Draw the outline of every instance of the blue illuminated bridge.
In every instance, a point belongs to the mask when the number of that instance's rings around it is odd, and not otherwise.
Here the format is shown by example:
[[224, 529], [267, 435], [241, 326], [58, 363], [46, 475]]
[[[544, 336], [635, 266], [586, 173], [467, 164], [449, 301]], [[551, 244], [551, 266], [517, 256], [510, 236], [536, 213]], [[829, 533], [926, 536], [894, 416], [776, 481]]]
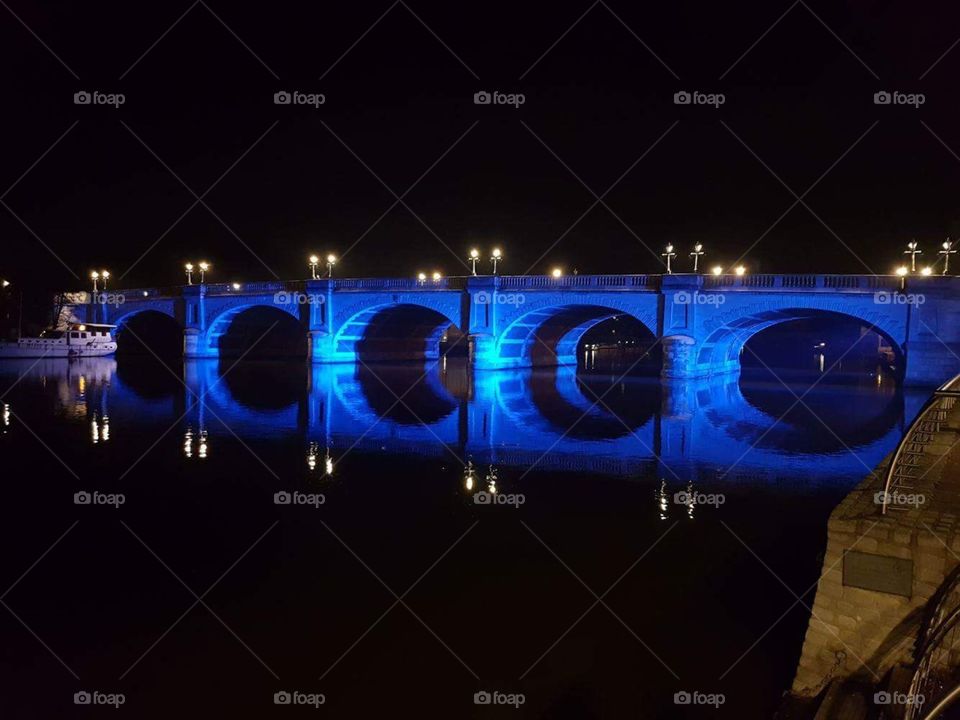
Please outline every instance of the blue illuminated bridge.
[[951, 277], [840, 275], [673, 275], [483, 276], [430, 279], [329, 279], [128, 289], [97, 293], [68, 293], [59, 320], [116, 324], [121, 338], [127, 322], [141, 313], [158, 313], [176, 321], [183, 333], [183, 354], [189, 358], [219, 358], [224, 337], [237, 317], [252, 308], [265, 307], [292, 317], [302, 330], [308, 357], [315, 363], [351, 363], [364, 356], [377, 361], [438, 358], [441, 341], [454, 337], [468, 348], [470, 361], [476, 370], [576, 364], [578, 344], [589, 329], [613, 317], [629, 316], [640, 322], [663, 347], [663, 378], [701, 378], [738, 372], [742, 347], [756, 333], [781, 322], [822, 317], [854, 319], [886, 339], [908, 384], [938, 384], [960, 370], [960, 279]]

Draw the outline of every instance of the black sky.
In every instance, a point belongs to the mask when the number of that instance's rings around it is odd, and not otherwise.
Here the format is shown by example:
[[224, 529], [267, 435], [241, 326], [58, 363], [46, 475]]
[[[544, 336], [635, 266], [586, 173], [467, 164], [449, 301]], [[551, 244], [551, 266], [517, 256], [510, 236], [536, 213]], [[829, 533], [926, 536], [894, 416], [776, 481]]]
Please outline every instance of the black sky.
[[[909, 238], [919, 238], [930, 256], [947, 234], [960, 235], [957, 76], [960, 64], [960, 15], [954, 3], [837, 2], [672, 3], [394, 3], [99, 3], [10, 1], [0, 12], [3, 152], [0, 217], [0, 274], [35, 290], [86, 286], [89, 269], [106, 266], [128, 286], [175, 284], [185, 259], [211, 260], [218, 281], [303, 277], [309, 251], [345, 253], [338, 274], [354, 276], [408, 276], [420, 270], [463, 274], [461, 259], [471, 245], [504, 247], [508, 273], [543, 272], [555, 264], [585, 272], [657, 272], [661, 246], [705, 243], [710, 264], [744, 258], [750, 269], [779, 272], [890, 272]], [[325, 93], [327, 103], [319, 109], [273, 105], [278, 89]], [[493, 89], [527, 95], [521, 109], [473, 105], [474, 92]], [[875, 106], [873, 94], [882, 89], [926, 94], [921, 108]], [[121, 109], [73, 105], [77, 90], [125, 93]], [[677, 90], [725, 93], [721, 109], [674, 105]], [[375, 221], [435, 162], [403, 202]], [[590, 205], [646, 152], [642, 158], [590, 212]], [[178, 219], [216, 181], [204, 201]], [[781, 217], [827, 171], [802, 202]]]

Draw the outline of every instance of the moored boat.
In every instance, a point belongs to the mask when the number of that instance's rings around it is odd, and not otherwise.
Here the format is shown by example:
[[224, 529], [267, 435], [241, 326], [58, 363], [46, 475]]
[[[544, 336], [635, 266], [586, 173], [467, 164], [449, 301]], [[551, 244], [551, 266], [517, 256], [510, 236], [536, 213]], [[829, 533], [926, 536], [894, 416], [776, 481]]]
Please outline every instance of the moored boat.
[[72, 358], [105, 356], [114, 354], [118, 346], [112, 334], [115, 325], [87, 324], [72, 324], [63, 330], [51, 329], [43, 331], [39, 337], [22, 337], [15, 341], [0, 341], [0, 358], [29, 358], [33, 357]]

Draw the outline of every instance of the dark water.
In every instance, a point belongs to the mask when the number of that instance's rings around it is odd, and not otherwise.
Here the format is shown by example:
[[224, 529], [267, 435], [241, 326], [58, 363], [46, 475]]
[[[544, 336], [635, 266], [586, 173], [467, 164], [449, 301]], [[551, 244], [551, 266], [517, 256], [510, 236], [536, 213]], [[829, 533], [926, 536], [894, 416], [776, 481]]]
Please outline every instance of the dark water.
[[[791, 681], [802, 643], [831, 509], [894, 445], [927, 393], [903, 393], [883, 378], [782, 382], [768, 375], [672, 385], [606, 371], [512, 371], [471, 375], [460, 365], [369, 367], [199, 362], [165, 368], [143, 360], [6, 362], [1, 366], [3, 475], [0, 718], [111, 717], [460, 717], [599, 718], [770, 717]], [[72, 695], [82, 690], [125, 694], [122, 709], [76, 707]], [[275, 691], [325, 694], [320, 709], [274, 705]], [[524, 694], [520, 709], [474, 705], [480, 690]], [[675, 705], [680, 691], [724, 694], [721, 708]], [[123, 506], [74, 504], [79, 491], [124, 494]], [[491, 489], [491, 467], [497, 497], [512, 503], [478, 504], [473, 494]], [[274, 494], [285, 490], [317, 504], [277, 505]], [[678, 503], [677, 492], [699, 493], [697, 505]]]

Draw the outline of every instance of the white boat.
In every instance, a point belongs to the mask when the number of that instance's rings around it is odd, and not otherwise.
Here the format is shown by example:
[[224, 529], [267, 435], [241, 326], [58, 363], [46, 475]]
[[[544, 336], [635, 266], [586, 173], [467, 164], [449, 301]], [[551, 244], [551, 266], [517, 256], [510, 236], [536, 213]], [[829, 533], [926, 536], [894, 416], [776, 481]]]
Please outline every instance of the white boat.
[[23, 337], [15, 341], [0, 341], [0, 358], [30, 358], [34, 357], [69, 358], [94, 357], [111, 355], [117, 351], [117, 344], [112, 334], [115, 325], [89, 324], [72, 324], [66, 330], [44, 330], [38, 338]]

